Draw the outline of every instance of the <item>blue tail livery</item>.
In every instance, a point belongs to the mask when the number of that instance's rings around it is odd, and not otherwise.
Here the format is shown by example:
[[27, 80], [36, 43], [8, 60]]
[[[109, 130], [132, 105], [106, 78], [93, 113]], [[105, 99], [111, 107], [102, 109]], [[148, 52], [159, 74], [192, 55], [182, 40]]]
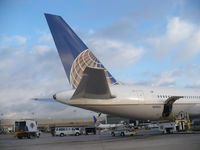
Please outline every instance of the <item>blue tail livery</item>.
[[95, 116], [93, 116], [94, 125], [97, 121], [97, 120]]
[[107, 71], [103, 65], [94, 55], [83, 42], [70, 27], [60, 16], [49, 14], [45, 14], [46, 19], [55, 43], [57, 49], [63, 65], [67, 76], [69, 81], [73, 88], [77, 88], [79, 84], [82, 77], [83, 71], [84, 71], [86, 67], [98, 68], [102, 68], [106, 70], [105, 71], [108, 83], [114, 84], [117, 83], [117, 82], [113, 76]]

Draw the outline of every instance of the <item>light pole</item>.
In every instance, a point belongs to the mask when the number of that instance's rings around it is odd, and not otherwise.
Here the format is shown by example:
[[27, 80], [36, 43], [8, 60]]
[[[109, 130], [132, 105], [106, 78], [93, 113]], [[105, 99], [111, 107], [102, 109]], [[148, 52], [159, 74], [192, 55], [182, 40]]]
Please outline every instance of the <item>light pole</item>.
[[35, 118], [34, 117], [35, 113], [34, 112], [30, 113], [32, 114], [32, 118], [34, 121]]

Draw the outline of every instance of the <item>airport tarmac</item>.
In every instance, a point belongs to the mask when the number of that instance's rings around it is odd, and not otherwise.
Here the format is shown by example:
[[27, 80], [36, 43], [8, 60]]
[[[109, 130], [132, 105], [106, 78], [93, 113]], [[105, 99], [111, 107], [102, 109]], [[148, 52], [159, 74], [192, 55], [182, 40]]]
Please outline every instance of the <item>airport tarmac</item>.
[[23, 139], [19, 140], [10, 135], [0, 135], [0, 150], [135, 150], [191, 150], [200, 150], [200, 134], [171, 134], [167, 135], [155, 134], [147, 134], [141, 135], [141, 134], [130, 137], [113, 137], [109, 135], [89, 135], [73, 136], [57, 137], [53, 137], [49, 134], [42, 134], [40, 138], [32, 139]]

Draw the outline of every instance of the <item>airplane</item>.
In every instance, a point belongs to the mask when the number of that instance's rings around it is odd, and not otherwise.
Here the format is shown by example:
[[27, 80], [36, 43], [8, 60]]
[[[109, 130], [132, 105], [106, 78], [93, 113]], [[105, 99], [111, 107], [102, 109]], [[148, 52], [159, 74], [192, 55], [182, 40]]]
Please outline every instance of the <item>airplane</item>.
[[92, 52], [76, 34], [68, 24], [63, 20], [61, 16], [49, 14], [45, 14], [46, 19], [52, 35], [62, 63], [67, 77], [72, 88], [72, 89], [54, 94], [53, 99], [61, 103], [101, 113], [114, 115], [137, 120], [158, 120], [169, 119], [172, 114], [177, 114], [180, 112], [187, 112], [191, 118], [196, 118], [200, 117], [200, 90], [198, 89], [177, 88], [145, 86], [125, 85], [118, 82], [104, 66], [95, 56]]

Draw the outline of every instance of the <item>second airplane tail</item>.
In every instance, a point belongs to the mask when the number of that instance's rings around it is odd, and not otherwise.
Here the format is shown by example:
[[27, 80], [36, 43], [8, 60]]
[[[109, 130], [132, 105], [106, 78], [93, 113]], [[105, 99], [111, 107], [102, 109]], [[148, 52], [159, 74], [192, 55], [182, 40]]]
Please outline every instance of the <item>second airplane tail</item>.
[[93, 115], [93, 120], [95, 127], [97, 127], [101, 124], [99, 120], [96, 120], [98, 119], [94, 116]]
[[117, 82], [113, 76], [107, 71], [103, 65], [94, 55], [83, 42], [70, 27], [60, 16], [48, 14], [45, 14], [46, 19], [47, 21], [52, 35], [56, 46], [67, 76], [69, 81], [73, 88], [77, 88], [81, 80], [84, 71], [86, 67], [88, 67], [100, 69], [105, 69], [105, 72], [108, 83], [114, 84], [117, 83]]

